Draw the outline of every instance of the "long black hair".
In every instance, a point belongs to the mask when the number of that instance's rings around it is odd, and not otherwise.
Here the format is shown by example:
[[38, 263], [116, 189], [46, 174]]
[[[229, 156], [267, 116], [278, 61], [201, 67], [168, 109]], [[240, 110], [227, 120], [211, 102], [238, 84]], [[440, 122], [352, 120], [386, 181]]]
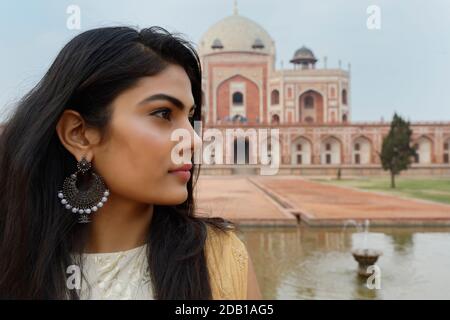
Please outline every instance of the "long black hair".
[[[159, 27], [154, 27], [138, 30], [132, 27], [121, 26], [92, 29], [77, 35], [62, 49], [40, 82], [20, 100], [15, 111], [6, 122], [0, 137], [0, 298], [43, 299], [79, 299], [76, 290], [69, 290], [66, 285], [67, 275], [66, 268], [74, 262], [72, 253], [81, 252], [86, 238], [86, 226], [78, 223], [74, 214], [68, 214], [55, 196], [65, 177], [71, 174], [76, 166], [76, 158], [61, 144], [56, 132], [56, 125], [64, 110], [69, 108], [78, 111], [88, 126], [98, 128], [102, 134], [102, 139], [106, 137], [111, 116], [111, 103], [116, 96], [136, 83], [141, 77], [156, 75], [172, 63], [183, 67], [189, 77], [196, 106], [194, 120], [201, 120], [201, 68], [198, 56], [190, 42]], [[221, 218], [199, 218], [195, 213], [193, 189], [197, 181], [200, 168], [195, 164], [188, 185], [188, 198], [183, 204], [172, 206], [155, 206], [148, 239], [148, 261], [155, 299], [212, 299], [204, 249], [208, 225], [223, 231], [235, 227], [231, 222]]]

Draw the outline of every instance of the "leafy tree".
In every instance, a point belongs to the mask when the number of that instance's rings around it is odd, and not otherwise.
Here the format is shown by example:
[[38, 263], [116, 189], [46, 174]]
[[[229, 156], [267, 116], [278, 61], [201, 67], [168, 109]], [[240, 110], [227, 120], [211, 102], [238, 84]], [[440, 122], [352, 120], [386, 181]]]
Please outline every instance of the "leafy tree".
[[390, 130], [387, 136], [383, 138], [382, 149], [380, 154], [380, 159], [384, 170], [389, 170], [391, 177], [391, 188], [395, 188], [395, 176], [399, 174], [400, 172], [409, 168], [413, 160], [417, 155], [416, 149], [411, 146], [411, 138], [412, 132], [409, 121], [406, 121], [395, 113], [392, 120]]

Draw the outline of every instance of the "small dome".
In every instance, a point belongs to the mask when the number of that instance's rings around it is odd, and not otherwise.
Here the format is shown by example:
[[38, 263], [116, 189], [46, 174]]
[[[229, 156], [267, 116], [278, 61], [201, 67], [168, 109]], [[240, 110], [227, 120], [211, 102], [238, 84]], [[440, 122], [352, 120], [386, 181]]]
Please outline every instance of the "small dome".
[[211, 47], [213, 49], [223, 49], [223, 45], [221, 41], [219, 40], [221, 39], [215, 39], [212, 44]]
[[264, 44], [260, 38], [256, 38], [254, 44], [253, 42], [252, 48], [257, 49], [263, 49], [265, 47]]
[[296, 64], [309, 63], [313, 63], [317, 62], [317, 60], [314, 55], [312, 51], [308, 48], [304, 46], [301, 47], [301, 48], [296, 51], [293, 58], [290, 62]]

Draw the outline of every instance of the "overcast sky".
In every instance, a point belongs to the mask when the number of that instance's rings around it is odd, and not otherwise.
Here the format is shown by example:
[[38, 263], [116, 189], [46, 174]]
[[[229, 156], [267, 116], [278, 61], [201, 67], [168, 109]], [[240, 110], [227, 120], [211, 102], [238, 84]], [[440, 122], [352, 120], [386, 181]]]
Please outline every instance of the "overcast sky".
[[[277, 69], [283, 59], [285, 68], [290, 68], [288, 61], [292, 58], [294, 51], [304, 45], [312, 49], [318, 59], [317, 68], [323, 67], [323, 57], [328, 56], [328, 67], [337, 67], [340, 58], [345, 69], [351, 63], [351, 85], [352, 117], [354, 121], [377, 121], [382, 117], [389, 120], [395, 111], [412, 121], [427, 120], [450, 121], [450, 0], [381, 0], [377, 1], [355, 0], [324, 0], [316, 1], [294, 0], [238, 0], [238, 9], [240, 14], [255, 21], [265, 28], [275, 41], [277, 52]], [[39, 1], [13, 0], [2, 0], [0, 6], [0, 110], [6, 110], [41, 78], [63, 45], [77, 34], [94, 27], [113, 25], [130, 25], [144, 27], [159, 25], [171, 31], [181, 32], [190, 40], [197, 43], [208, 27], [233, 12], [233, 0], [181, 0], [139, 1], [135, 0], [119, 1], [105, 0], [85, 1], [43, 0]], [[69, 16], [66, 12], [68, 5], [77, 5], [81, 11], [81, 30], [69, 30], [65, 24]], [[365, 23], [370, 15], [366, 11], [369, 5], [377, 5], [381, 11], [381, 29], [370, 30]]]

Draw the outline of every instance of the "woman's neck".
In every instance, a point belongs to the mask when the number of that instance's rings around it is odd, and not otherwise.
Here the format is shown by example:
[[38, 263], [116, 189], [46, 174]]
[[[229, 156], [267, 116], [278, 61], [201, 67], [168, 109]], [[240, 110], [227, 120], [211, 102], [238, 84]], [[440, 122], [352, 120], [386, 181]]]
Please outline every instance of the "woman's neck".
[[111, 193], [107, 202], [96, 212], [92, 213], [92, 220], [89, 224], [88, 239], [84, 252], [89, 253], [101, 253], [123, 251], [144, 245], [147, 239], [153, 214], [153, 205], [134, 202], [118, 197]]

